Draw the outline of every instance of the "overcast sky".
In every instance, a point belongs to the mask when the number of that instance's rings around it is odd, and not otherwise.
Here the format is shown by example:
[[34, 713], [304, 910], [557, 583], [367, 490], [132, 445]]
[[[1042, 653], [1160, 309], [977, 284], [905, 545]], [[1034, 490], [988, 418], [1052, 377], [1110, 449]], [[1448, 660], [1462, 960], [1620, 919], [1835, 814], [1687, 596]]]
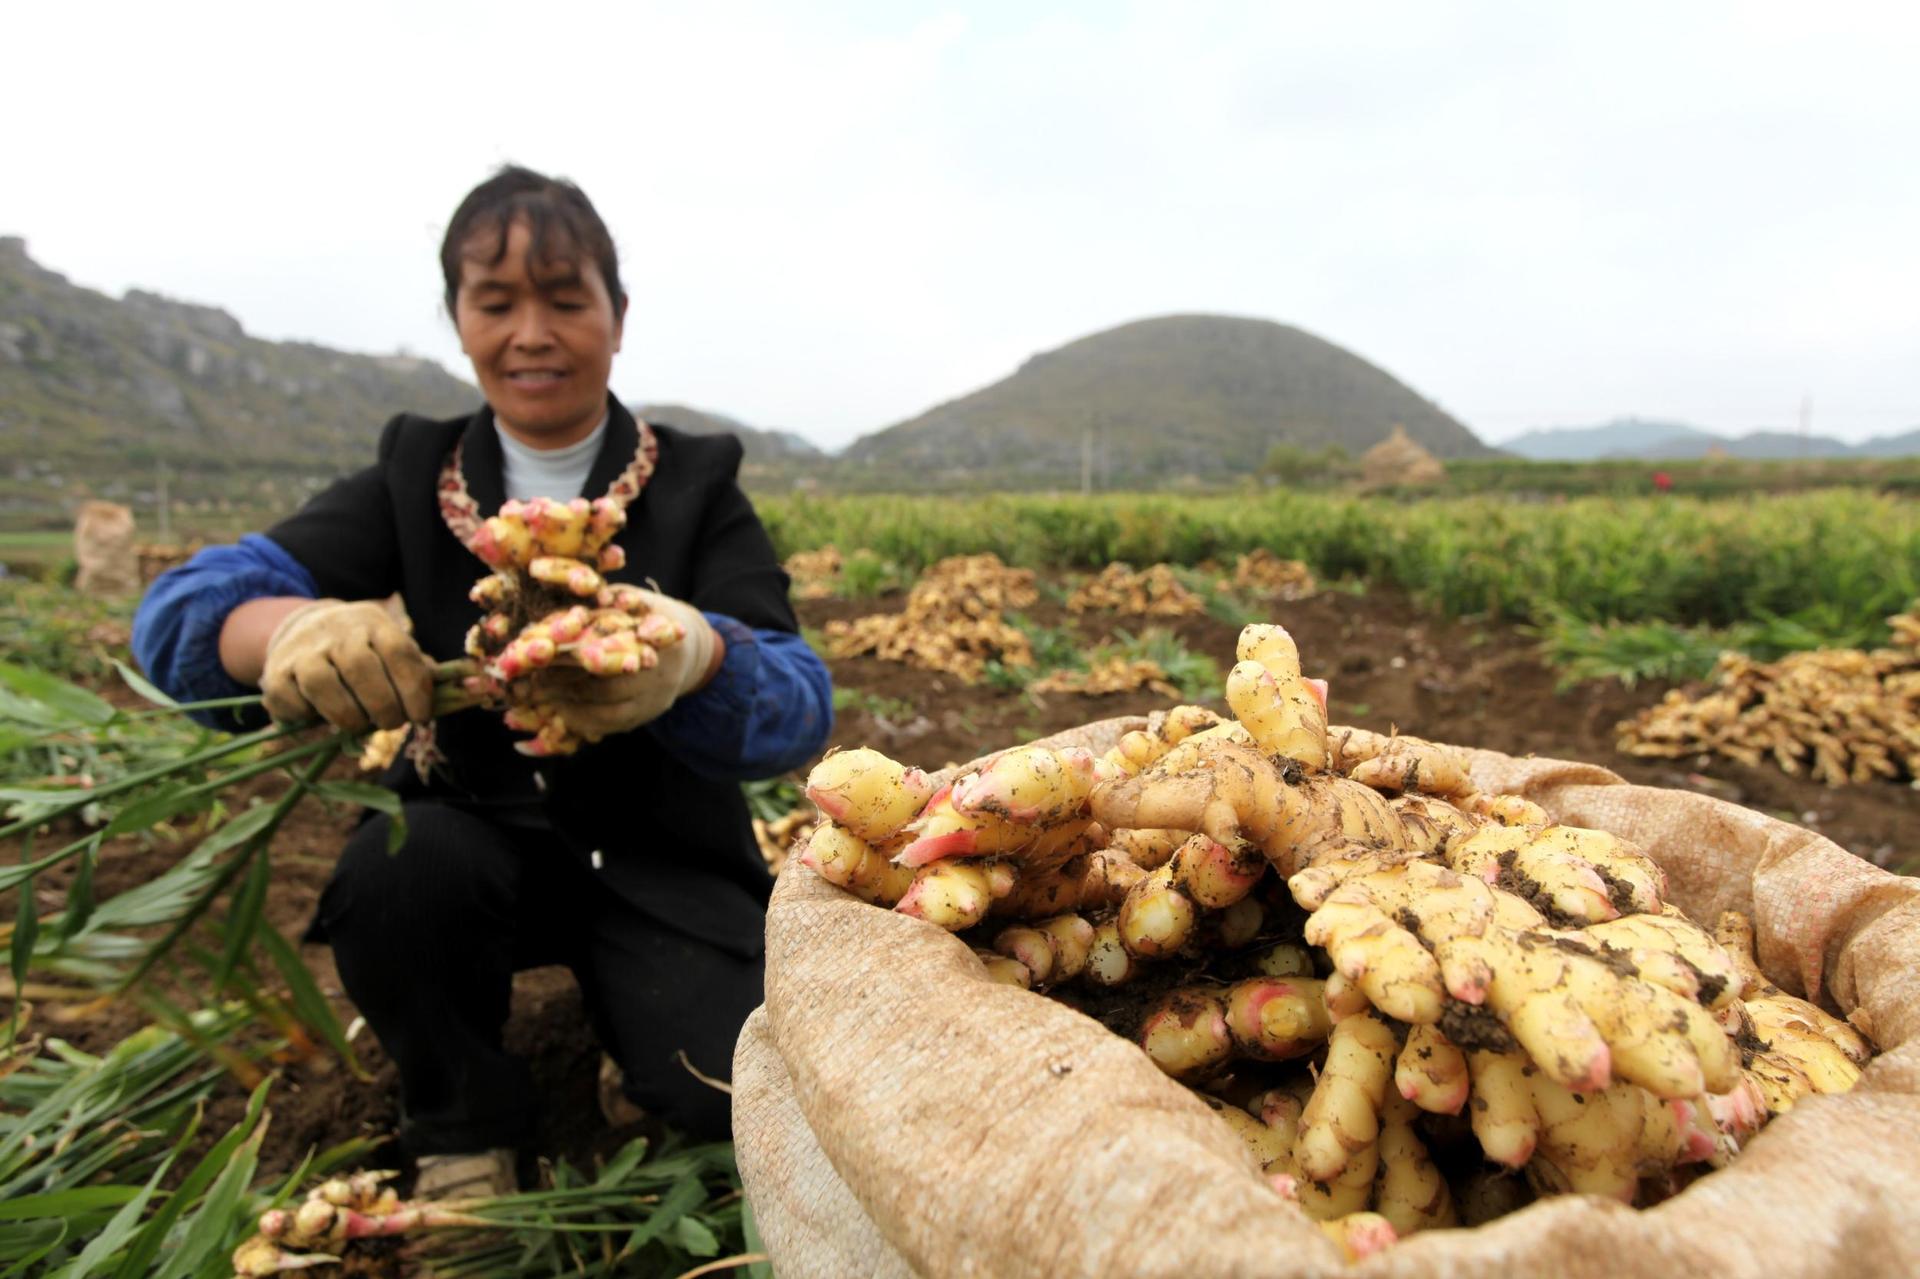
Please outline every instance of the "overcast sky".
[[26, 235], [35, 259], [95, 289], [142, 287], [227, 308], [256, 336], [431, 355], [470, 377], [439, 306], [438, 241], [454, 204], [494, 166], [509, 159], [579, 180], [615, 231], [633, 304], [614, 387], [626, 400], [679, 400], [836, 445], [1007, 375], [1030, 354], [1136, 317], [1218, 311], [1297, 324], [1378, 363], [1488, 438], [1635, 413], [1727, 431], [1792, 426], [1809, 395], [1814, 429], [1854, 438], [1920, 426], [1920, 12], [1912, 3], [1387, 3], [779, 4], [234, 3], [135, 4], [34, 3], [9, 10], [0, 98], [0, 232]]

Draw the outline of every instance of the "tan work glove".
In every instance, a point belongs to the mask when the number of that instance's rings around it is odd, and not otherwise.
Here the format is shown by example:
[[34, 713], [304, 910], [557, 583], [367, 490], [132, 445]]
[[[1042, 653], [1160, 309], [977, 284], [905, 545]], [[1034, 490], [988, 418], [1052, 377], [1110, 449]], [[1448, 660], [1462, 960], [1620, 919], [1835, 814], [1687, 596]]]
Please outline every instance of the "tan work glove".
[[283, 618], [268, 640], [261, 683], [265, 707], [276, 722], [296, 723], [319, 719], [341, 729], [394, 728], [409, 722], [426, 722], [431, 718], [433, 701], [433, 665], [406, 629], [379, 603], [322, 599], [302, 606]]
[[684, 636], [677, 642], [657, 650], [659, 661], [654, 667], [631, 674], [599, 676], [572, 665], [556, 665], [538, 670], [508, 686], [509, 699], [518, 704], [531, 704], [558, 710], [571, 734], [589, 743], [639, 727], [665, 713], [680, 698], [704, 684], [720, 639], [702, 613], [687, 603], [650, 591], [641, 591], [652, 611], [666, 615], [679, 624]]

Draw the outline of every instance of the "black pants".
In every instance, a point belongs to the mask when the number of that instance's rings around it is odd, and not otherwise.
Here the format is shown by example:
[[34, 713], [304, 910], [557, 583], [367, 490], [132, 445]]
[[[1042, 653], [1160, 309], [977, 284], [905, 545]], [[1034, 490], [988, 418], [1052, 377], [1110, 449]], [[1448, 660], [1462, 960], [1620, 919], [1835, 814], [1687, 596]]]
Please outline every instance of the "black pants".
[[395, 855], [385, 851], [390, 819], [378, 815], [355, 830], [322, 897], [312, 935], [331, 944], [345, 989], [400, 1070], [404, 1116], [401, 1138], [414, 1154], [458, 1153], [523, 1144], [531, 1135], [536, 1100], [528, 1067], [502, 1048], [514, 972], [562, 962], [575, 972], [601, 1042], [624, 1071], [627, 1094], [636, 1104], [697, 1139], [725, 1139], [729, 1131], [729, 1097], [695, 1079], [677, 1059], [681, 1050], [703, 1073], [726, 1080], [739, 1027], [762, 998], [762, 959], [735, 956], [649, 919], [607, 888], [547, 832], [493, 824], [463, 810], [432, 802], [405, 805], [406, 842]]

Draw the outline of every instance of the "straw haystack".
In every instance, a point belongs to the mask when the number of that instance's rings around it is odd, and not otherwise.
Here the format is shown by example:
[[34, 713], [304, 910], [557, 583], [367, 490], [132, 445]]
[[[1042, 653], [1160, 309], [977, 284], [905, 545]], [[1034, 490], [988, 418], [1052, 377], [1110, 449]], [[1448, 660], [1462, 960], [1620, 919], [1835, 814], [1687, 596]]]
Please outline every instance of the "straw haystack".
[[1433, 486], [1444, 482], [1445, 472], [1443, 464], [1409, 436], [1401, 425], [1396, 424], [1388, 438], [1367, 451], [1360, 459], [1363, 486], [1367, 488], [1398, 488]]
[[141, 584], [138, 561], [134, 548], [135, 523], [133, 513], [128, 506], [102, 501], [87, 501], [80, 506], [75, 525], [75, 556], [78, 567], [76, 589], [84, 594], [99, 595], [129, 594], [139, 591]]

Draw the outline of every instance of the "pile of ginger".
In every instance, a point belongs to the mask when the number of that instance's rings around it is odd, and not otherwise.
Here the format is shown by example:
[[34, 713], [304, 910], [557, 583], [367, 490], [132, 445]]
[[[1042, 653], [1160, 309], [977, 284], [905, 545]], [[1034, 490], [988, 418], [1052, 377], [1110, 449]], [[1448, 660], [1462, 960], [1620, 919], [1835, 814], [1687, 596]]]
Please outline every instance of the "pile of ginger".
[[860, 898], [967, 936], [990, 976], [1068, 1002], [1135, 1040], [1164, 1073], [1191, 1086], [1240, 1136], [1272, 1188], [1358, 1258], [1418, 1229], [1477, 1224], [1546, 1194], [1577, 1192], [1651, 1204], [1728, 1161], [1765, 1122], [1810, 1094], [1849, 1090], [1873, 1048], [1852, 1026], [1770, 984], [1755, 964], [1749, 923], [1731, 911], [1709, 932], [1668, 901], [1665, 874], [1643, 850], [1606, 832], [1559, 825], [1528, 799], [1478, 792], [1459, 753], [1419, 738], [1328, 728], [1325, 683], [1303, 677], [1296, 644], [1280, 626], [1247, 626], [1225, 688], [1232, 719], [1190, 705], [1156, 716], [1105, 754], [1035, 745], [1004, 751], [946, 786], [869, 748], [830, 753], [809, 776], [807, 792], [821, 816], [799, 860]]
[[1754, 768], [1769, 760], [1791, 775], [1809, 775], [1826, 786], [1920, 779], [1920, 605], [1887, 619], [1892, 643], [1877, 650], [1827, 649], [1790, 653], [1771, 663], [1733, 652], [1722, 654], [1704, 691], [1671, 690], [1659, 704], [1620, 724], [1619, 749], [1635, 756], [1676, 758], [1715, 753]]
[[1105, 611], [1134, 615], [1165, 617], [1199, 616], [1206, 611], [1205, 602], [1181, 583], [1171, 566], [1161, 563], [1137, 572], [1124, 563], [1114, 562], [1082, 584], [1068, 599], [1067, 606], [1071, 612]]
[[1031, 606], [1038, 598], [1033, 571], [1009, 568], [994, 554], [949, 557], [931, 566], [910, 590], [903, 612], [827, 622], [825, 630], [828, 657], [842, 659], [870, 653], [880, 660], [902, 662], [920, 669], [949, 674], [968, 684], [978, 683], [991, 659], [1009, 667], [1032, 666], [1033, 656], [1028, 637], [1004, 618], [1005, 611]]

